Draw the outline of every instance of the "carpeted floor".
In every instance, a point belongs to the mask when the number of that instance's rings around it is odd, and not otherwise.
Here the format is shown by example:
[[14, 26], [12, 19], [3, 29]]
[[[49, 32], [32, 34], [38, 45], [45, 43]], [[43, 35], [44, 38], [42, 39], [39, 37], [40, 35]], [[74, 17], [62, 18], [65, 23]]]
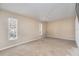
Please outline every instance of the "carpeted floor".
[[[76, 48], [76, 45], [74, 41], [70, 41], [70, 40], [64, 40], [64, 39], [52, 39], [52, 38], [39, 39], [40, 40], [33, 41], [22, 45], [20, 45], [0, 52], [0, 54], [1, 56], [68, 56], [69, 54], [71, 57], [72, 55], [78, 55], [78, 53], [75, 53], [74, 47], [75, 49], [78, 49]], [[74, 51], [73, 50], [74, 50]], [[75, 54], [74, 53], [75, 53]]]

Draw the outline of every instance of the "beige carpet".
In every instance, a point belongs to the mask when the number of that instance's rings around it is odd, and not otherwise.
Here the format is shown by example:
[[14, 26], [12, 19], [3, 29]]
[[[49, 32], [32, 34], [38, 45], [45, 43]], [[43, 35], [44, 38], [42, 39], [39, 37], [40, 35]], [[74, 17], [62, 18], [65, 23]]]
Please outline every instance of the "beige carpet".
[[[46, 39], [41, 39], [34, 41], [21, 45], [17, 46], [13, 48], [8, 49], [0, 52], [0, 55], [3, 56], [63, 56], [74, 55], [73, 48], [76, 48], [76, 45], [74, 41], [67, 40], [61, 39], [56, 39], [48, 38], [44, 38]], [[76, 53], [75, 55], [77, 55]]]

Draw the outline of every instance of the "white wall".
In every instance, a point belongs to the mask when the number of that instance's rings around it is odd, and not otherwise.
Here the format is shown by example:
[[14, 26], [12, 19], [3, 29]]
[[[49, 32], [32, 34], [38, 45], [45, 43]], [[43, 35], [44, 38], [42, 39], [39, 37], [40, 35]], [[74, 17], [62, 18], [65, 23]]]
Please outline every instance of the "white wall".
[[77, 46], [79, 47], [79, 21], [76, 15], [75, 24], [75, 38]]
[[[33, 40], [37, 40], [40, 36], [39, 27], [39, 22], [34, 19], [23, 16], [18, 14], [6, 11], [0, 10], [0, 49], [5, 47], [9, 46], [23, 42], [28, 42]], [[18, 21], [18, 39], [17, 40], [13, 40], [13, 41], [8, 40], [8, 18], [11, 16], [15, 16]]]

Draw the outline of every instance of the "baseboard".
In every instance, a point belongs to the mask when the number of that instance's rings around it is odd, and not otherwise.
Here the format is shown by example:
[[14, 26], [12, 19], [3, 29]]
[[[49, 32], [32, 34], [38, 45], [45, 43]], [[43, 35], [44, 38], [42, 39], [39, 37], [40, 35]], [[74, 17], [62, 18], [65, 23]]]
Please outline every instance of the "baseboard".
[[[14, 47], [20, 45], [33, 41], [40, 39], [46, 38], [44, 37], [46, 36], [40, 36], [36, 37], [30, 39], [34, 39], [32, 40], [28, 39], [31, 41], [26, 41], [18, 43], [5, 47], [0, 49], [0, 51], [1, 51]], [[48, 35], [47, 34], [46, 39], [47, 37], [50, 38], [60, 39], [62, 38], [58, 38], [52, 37]], [[67, 38], [66, 40], [68, 40]], [[72, 41], [74, 41], [73, 39]]]
[[37, 37], [31, 39], [33, 39], [33, 40], [22, 42], [11, 45], [0, 49], [0, 51], [2, 51], [13, 47], [21, 45], [29, 42], [37, 40], [42, 38], [42, 36]]
[[63, 38], [53, 37], [52, 35], [48, 35], [45, 37], [57, 39], [61, 39], [64, 40], [62, 39], [67, 40], [75, 41], [75, 39], [67, 39]]

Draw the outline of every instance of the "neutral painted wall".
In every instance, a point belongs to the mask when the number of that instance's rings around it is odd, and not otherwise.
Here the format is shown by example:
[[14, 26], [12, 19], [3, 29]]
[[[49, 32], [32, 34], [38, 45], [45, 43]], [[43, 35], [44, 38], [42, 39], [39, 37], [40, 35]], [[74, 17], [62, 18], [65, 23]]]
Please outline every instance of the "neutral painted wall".
[[50, 37], [63, 39], [74, 40], [75, 36], [75, 17], [69, 17], [71, 18], [57, 20], [56, 21], [52, 21], [47, 23], [47, 33], [48, 35], [46, 36]]
[[[29, 18], [26, 17], [18, 14], [6, 11], [4, 11], [0, 10], [0, 48], [3, 48], [11, 45], [16, 44], [27, 41], [28, 42], [33, 40], [37, 40], [33, 38], [37, 38], [40, 37], [39, 24], [39, 22], [33, 19]], [[18, 39], [16, 40], [11, 40], [13, 41], [8, 40], [8, 18], [11, 16], [15, 16], [18, 21]]]
[[76, 15], [75, 24], [75, 40], [78, 47], [79, 47], [79, 21], [77, 16]]
[[[74, 17], [69, 18], [60, 20], [52, 21], [53, 22], [48, 22], [44, 23], [46, 22], [42, 22], [37, 21], [34, 19], [23, 16], [18, 14], [6, 11], [0, 10], [0, 48], [2, 48], [12, 45], [27, 41], [27, 42], [35, 40], [39, 38], [40, 36], [41, 38], [40, 24], [42, 23], [42, 34], [44, 35], [49, 34], [47, 36], [49, 37], [58, 38], [72, 40], [74, 40], [75, 34], [74, 35], [75, 26]], [[16, 40], [11, 40], [13, 41], [8, 40], [8, 18], [11, 16], [15, 16], [18, 21], [18, 39]]]

